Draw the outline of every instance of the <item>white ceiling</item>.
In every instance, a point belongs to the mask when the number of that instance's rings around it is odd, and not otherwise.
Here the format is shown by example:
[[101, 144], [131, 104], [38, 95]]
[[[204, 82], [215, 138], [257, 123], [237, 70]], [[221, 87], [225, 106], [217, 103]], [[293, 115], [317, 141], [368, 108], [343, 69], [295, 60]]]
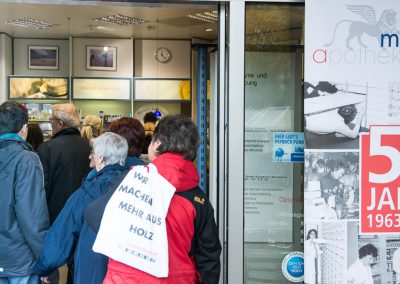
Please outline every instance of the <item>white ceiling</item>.
[[[62, 4], [53, 4], [58, 1], [44, 1], [33, 3], [20, 3], [28, 1], [19, 1], [19, 3], [9, 3], [0, 0], [0, 31], [16, 38], [68, 38], [70, 34], [73, 37], [139, 38], [182, 39], [198, 38], [208, 40], [217, 40], [217, 24], [206, 23], [201, 21], [188, 18], [186, 15], [206, 12], [218, 9], [217, 5], [181, 4], [160, 4], [148, 3], [144, 4], [132, 3], [106, 3], [86, 1], [77, 3], [76, 1], [59, 1]], [[93, 21], [94, 18], [113, 15], [117, 14], [144, 19], [148, 23], [128, 26], [120, 26], [116, 24], [112, 24]], [[4, 22], [23, 18], [30, 18], [59, 24], [43, 30], [37, 30], [6, 24]], [[205, 29], [212, 29], [208, 33]]]

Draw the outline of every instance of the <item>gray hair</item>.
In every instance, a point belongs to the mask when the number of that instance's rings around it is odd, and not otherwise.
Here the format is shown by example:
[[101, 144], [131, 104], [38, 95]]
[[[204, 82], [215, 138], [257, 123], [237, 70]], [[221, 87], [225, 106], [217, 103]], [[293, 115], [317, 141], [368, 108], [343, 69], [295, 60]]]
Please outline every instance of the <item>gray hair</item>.
[[94, 139], [93, 151], [96, 156], [102, 156], [104, 159], [106, 165], [115, 164], [119, 164], [122, 166], [124, 166], [127, 155], [128, 149], [128, 145], [126, 139], [122, 136], [118, 134], [110, 132], [106, 132], [97, 138]]
[[52, 107], [52, 116], [57, 119], [61, 120], [65, 125], [67, 127], [72, 127], [79, 128], [80, 122], [78, 109], [73, 104], [69, 103], [66, 104], [54, 104]]

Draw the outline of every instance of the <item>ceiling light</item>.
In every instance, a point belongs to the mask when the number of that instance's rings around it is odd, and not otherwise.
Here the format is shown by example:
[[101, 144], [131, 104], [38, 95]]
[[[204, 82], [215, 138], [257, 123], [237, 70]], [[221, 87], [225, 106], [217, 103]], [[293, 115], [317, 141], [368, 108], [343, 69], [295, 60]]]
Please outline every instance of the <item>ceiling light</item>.
[[212, 11], [211, 11], [200, 13], [199, 13], [192, 15], [187, 15], [187, 17], [198, 20], [210, 23], [216, 23], [218, 19], [218, 11], [216, 10]]
[[58, 24], [50, 22], [46, 22], [41, 20], [29, 18], [25, 18], [7, 21], [4, 22], [7, 24], [16, 25], [16, 26], [28, 28], [33, 29], [40, 30], [52, 27], [58, 25]]
[[147, 21], [142, 19], [126, 16], [120, 14], [116, 14], [114, 15], [107, 16], [103, 17], [99, 17], [92, 20], [97, 21], [99, 21], [108, 23], [115, 24], [122, 26], [125, 26], [139, 24], [149, 22]]
[[213, 31], [213, 29], [212, 28], [208, 28], [204, 31], [209, 32]]

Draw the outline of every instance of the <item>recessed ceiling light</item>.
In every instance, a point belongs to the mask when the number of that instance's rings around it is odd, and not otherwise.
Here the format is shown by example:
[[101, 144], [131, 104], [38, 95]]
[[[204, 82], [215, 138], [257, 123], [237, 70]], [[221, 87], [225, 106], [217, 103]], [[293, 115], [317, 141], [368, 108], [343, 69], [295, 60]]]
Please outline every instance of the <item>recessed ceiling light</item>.
[[212, 28], [208, 28], [204, 31], [209, 32], [213, 31], [213, 29]]
[[25, 18], [7, 21], [4, 22], [7, 24], [16, 25], [16, 26], [28, 28], [33, 29], [40, 30], [52, 27], [58, 25], [58, 24], [50, 22], [46, 22], [41, 20], [29, 18]]
[[139, 24], [149, 22], [147, 21], [142, 19], [126, 16], [120, 14], [116, 14], [114, 15], [107, 16], [103, 17], [99, 17], [92, 20], [97, 21], [99, 21], [108, 23], [115, 24], [122, 26], [125, 26]]
[[187, 15], [187, 17], [198, 20], [210, 23], [216, 23], [218, 19], [218, 11], [216, 10], [212, 11], [211, 11], [200, 13], [199, 13], [192, 15]]

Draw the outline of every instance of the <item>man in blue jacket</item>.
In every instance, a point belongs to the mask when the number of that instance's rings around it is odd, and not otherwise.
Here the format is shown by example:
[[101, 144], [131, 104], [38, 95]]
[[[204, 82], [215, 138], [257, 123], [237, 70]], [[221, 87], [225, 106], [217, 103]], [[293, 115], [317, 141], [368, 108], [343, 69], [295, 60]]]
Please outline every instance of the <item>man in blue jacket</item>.
[[40, 160], [30, 144], [26, 142], [28, 115], [27, 110], [17, 102], [8, 101], [0, 105], [0, 181], [1, 187], [0, 214], [0, 283], [18, 283], [37, 284], [39, 280], [37, 275], [33, 274], [33, 268], [41, 252], [45, 233], [49, 226], [49, 221], [43, 179], [43, 172]]

